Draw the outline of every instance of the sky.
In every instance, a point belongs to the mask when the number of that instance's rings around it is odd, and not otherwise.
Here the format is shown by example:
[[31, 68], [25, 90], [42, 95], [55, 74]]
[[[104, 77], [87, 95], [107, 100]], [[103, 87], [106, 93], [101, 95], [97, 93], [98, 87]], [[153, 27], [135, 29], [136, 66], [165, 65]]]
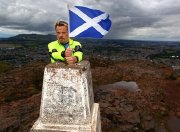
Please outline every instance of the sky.
[[0, 0], [0, 38], [14, 36], [18, 34], [30, 34], [34, 33], [39, 34], [55, 34], [54, 27], [55, 22], [59, 20], [63, 20], [68, 21], [68, 11], [67, 4], [74, 6], [84, 6], [95, 9], [98, 9], [105, 12], [109, 14], [112, 22], [112, 26], [109, 33], [104, 37], [110, 39], [119, 39], [142, 40], [157, 40], [180, 41], [180, 0], [51, 0], [47, 1], [43, 0]]

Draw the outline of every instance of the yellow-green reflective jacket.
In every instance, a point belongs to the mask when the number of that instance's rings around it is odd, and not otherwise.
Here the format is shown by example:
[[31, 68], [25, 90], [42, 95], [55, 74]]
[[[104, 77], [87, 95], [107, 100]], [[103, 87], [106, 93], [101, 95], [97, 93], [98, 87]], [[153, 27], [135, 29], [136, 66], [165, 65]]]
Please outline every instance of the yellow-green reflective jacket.
[[[51, 63], [53, 63], [57, 61], [65, 61], [65, 48], [63, 44], [59, 43], [59, 41], [57, 40], [55, 41], [54, 41], [48, 44], [49, 53], [50, 55]], [[82, 61], [83, 55], [81, 48], [82, 47], [80, 43], [78, 41], [74, 41], [71, 39], [69, 39], [69, 48], [73, 49], [73, 51], [72, 56], [76, 56], [78, 60], [78, 62]]]

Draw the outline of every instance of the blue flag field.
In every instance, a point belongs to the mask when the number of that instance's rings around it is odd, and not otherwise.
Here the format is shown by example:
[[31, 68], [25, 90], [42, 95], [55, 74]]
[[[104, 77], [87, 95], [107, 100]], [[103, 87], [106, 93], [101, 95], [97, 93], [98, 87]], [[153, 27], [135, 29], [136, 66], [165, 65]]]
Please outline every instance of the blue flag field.
[[103, 12], [99, 10], [87, 8], [88, 7], [78, 6], [72, 6], [74, 7], [69, 7], [69, 23], [70, 33], [70, 37], [75, 37], [79, 38], [84, 37], [98, 38], [102, 38], [103, 36], [107, 34], [110, 29], [111, 25], [111, 21], [108, 14]]

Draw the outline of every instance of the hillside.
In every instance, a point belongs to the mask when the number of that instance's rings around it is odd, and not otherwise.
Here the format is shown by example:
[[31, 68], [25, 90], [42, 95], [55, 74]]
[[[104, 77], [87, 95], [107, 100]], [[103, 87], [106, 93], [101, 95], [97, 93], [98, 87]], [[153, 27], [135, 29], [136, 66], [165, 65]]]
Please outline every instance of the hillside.
[[[180, 106], [179, 108], [180, 100], [180, 76], [175, 77], [171, 68], [162, 64], [158, 64], [145, 60], [112, 61], [100, 58], [90, 58], [91, 68], [95, 98], [95, 102], [100, 103], [101, 112], [102, 128], [104, 132], [111, 131], [115, 132], [124, 131], [153, 131], [158, 132], [162, 131], [165, 132], [171, 129], [172, 131], [172, 121], [169, 122], [169, 118], [174, 117], [180, 117]], [[26, 65], [20, 69], [15, 69], [0, 75], [0, 81], [1, 85], [0, 90], [0, 131], [29, 131], [32, 125], [37, 118], [39, 113], [43, 72], [44, 66], [48, 63], [44, 62], [37, 62]], [[114, 83], [122, 81], [122, 80], [127, 82], [134, 81], [138, 86], [139, 90], [136, 92], [129, 91], [120, 87], [111, 87]]]
[[3, 39], [0, 39], [0, 44], [17, 44], [23, 46], [32, 46], [45, 45], [50, 42], [56, 39], [56, 36], [54, 35], [49, 35], [51, 34], [47, 35], [33, 34], [21, 34], [11, 37]]
[[19, 34], [17, 35], [12, 37], [6, 38], [1, 38], [0, 41], [25, 41], [23, 40], [29, 41], [44, 40], [51, 40], [56, 39], [56, 36], [54, 35], [49, 34], [49, 35], [34, 34]]
[[51, 40], [49, 41], [56, 39], [56, 36], [54, 35], [47, 35], [33, 34], [21, 34], [14, 36], [7, 39], [7, 40], [12, 41], [24, 41], [22, 40], [31, 41], [37, 41], [35, 40], [41, 41], [39, 40], [43, 41], [46, 40], [47, 41]]

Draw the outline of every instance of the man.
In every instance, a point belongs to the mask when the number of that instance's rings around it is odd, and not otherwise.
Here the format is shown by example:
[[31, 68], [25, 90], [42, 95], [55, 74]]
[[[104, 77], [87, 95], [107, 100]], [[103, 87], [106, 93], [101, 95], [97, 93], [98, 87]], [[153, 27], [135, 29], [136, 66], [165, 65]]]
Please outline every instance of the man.
[[55, 23], [55, 28], [57, 39], [57, 40], [52, 42], [48, 44], [49, 53], [50, 55], [51, 63], [58, 62], [56, 61], [66, 62], [68, 64], [73, 64], [82, 61], [83, 55], [82, 50], [81, 46], [82, 47], [80, 43], [69, 38], [68, 27], [68, 23], [67, 23], [64, 21], [59, 21]]

